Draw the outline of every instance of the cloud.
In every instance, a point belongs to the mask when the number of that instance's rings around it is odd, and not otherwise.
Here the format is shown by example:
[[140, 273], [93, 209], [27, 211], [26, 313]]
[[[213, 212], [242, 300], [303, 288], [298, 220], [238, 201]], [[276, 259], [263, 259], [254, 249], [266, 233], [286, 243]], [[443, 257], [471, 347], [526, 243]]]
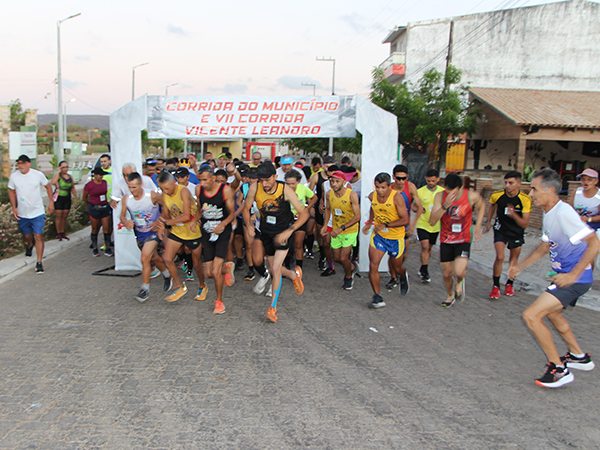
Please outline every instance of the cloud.
[[339, 20], [340, 20], [348, 25], [355, 31], [359, 33], [366, 30], [379, 29], [382, 25], [378, 23], [367, 22], [367, 18], [366, 18], [360, 14], [354, 12], [352, 13], [339, 16]]
[[282, 87], [289, 89], [300, 90], [306, 90], [309, 88], [302, 85], [302, 83], [309, 84], [315, 84], [317, 89], [321, 89], [323, 87], [319, 81], [314, 80], [310, 78], [298, 76], [288, 75], [284, 75], [278, 79], [276, 85]]
[[87, 62], [91, 61], [91, 60], [90, 56], [86, 55], [78, 55], [74, 57], [77, 62]]
[[246, 84], [238, 83], [227, 83], [221, 88], [217, 88], [209, 87], [207, 91], [216, 92], [223, 92], [227, 94], [243, 94], [248, 90], [248, 86]]
[[63, 78], [62, 81], [63, 86], [68, 89], [74, 89], [80, 86], [84, 86], [88, 84], [84, 82], [82, 82], [74, 81]]
[[185, 31], [182, 27], [176, 26], [172, 24], [167, 24], [167, 29], [168, 33], [177, 35], [178, 36], [183, 37], [187, 37], [189, 33]]

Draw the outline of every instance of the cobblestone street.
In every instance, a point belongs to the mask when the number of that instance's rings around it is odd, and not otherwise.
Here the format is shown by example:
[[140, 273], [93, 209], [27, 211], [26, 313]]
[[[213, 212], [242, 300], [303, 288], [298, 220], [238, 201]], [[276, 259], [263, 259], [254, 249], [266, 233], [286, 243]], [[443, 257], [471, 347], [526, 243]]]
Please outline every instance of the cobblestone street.
[[[112, 258], [92, 258], [86, 241], [45, 263], [46, 274], [37, 276], [32, 270], [0, 285], [0, 448], [33, 449], [225, 448], [246, 449], [284, 448], [377, 449], [497, 449], [600, 448], [598, 372], [574, 372], [575, 382], [557, 391], [535, 387], [533, 380], [542, 375], [546, 359], [521, 320], [521, 313], [534, 297], [522, 293], [493, 302], [488, 299], [491, 278], [470, 270], [467, 276], [466, 301], [446, 310], [438, 305], [445, 298], [436, 248], [430, 266], [432, 284], [417, 283], [418, 253], [414, 245], [407, 261], [412, 283], [408, 296], [382, 291], [387, 308], [369, 310], [371, 291], [367, 278], [357, 279], [351, 292], [341, 290], [342, 274], [322, 279], [313, 260], [305, 263], [305, 294], [296, 297], [290, 282], [284, 282], [278, 324], [267, 324], [261, 319], [271, 300], [250, 291], [255, 282], [245, 282], [240, 271], [235, 286], [225, 290], [226, 313], [221, 317], [212, 314], [214, 288], [210, 280], [208, 301], [193, 301], [197, 282], [187, 283], [191, 291], [174, 305], [163, 302], [162, 279], [152, 280], [150, 301], [141, 305], [134, 300], [141, 278], [91, 276], [92, 272], [112, 264]], [[577, 307], [566, 314], [583, 349], [599, 356], [600, 313]], [[567, 348], [556, 338], [561, 354]]]

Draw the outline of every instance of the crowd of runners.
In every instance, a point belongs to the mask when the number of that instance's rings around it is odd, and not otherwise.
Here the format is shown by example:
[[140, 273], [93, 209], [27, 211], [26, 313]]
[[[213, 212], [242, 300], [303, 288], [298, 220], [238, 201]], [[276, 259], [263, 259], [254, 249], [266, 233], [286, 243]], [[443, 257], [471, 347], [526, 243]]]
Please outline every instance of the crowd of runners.
[[[303, 273], [304, 258], [315, 260], [323, 278], [343, 273], [340, 288], [351, 291], [358, 268], [359, 232], [369, 235], [369, 280], [374, 294], [368, 306], [377, 309], [387, 306], [381, 293], [380, 264], [387, 254], [390, 279], [385, 288], [405, 296], [410, 290], [409, 274], [404, 266], [410, 236], [415, 233], [420, 246], [419, 282], [430, 283], [429, 265], [433, 246], [440, 240], [440, 260], [447, 297], [439, 303], [447, 309], [466, 297], [466, 276], [471, 244], [493, 228], [496, 255], [490, 299], [497, 300], [501, 294], [500, 280], [507, 246], [509, 251], [508, 279], [502, 294], [514, 296], [513, 282], [522, 269], [550, 254], [552, 284], [522, 315], [548, 357], [547, 371], [535, 383], [547, 387], [559, 387], [574, 380], [569, 369], [592, 370], [595, 366], [589, 354], [582, 351], [561, 311], [575, 304], [578, 298], [590, 289], [593, 278], [593, 262], [600, 249], [600, 242], [593, 230], [600, 228], [600, 191], [597, 187], [598, 173], [588, 168], [580, 175], [583, 186], [571, 197], [571, 206], [559, 199], [563, 181], [551, 168], [533, 173], [530, 196], [521, 192], [521, 174], [515, 170], [505, 173], [504, 188], [491, 194], [486, 227], [482, 227], [487, 206], [480, 194], [470, 188], [469, 179], [447, 173], [442, 188], [438, 170], [427, 170], [421, 189], [408, 180], [408, 168], [401, 164], [379, 174], [372, 180], [363, 180], [347, 156], [338, 163], [331, 157], [295, 161], [289, 154], [271, 163], [256, 152], [248, 164], [221, 153], [215, 160], [210, 154], [200, 165], [193, 155], [180, 159], [148, 158], [140, 174], [134, 164], [123, 164], [120, 183], [113, 187], [110, 155], [102, 155], [101, 166], [93, 170], [93, 179], [85, 185], [83, 195], [92, 224], [91, 247], [93, 256], [99, 256], [98, 237], [100, 226], [104, 234], [104, 255], [113, 256], [111, 212], [121, 203], [120, 223], [134, 232], [141, 252], [142, 284], [135, 299], [143, 304], [150, 298], [150, 279], [163, 275], [167, 303], [181, 299], [197, 276], [198, 287], [195, 300], [206, 300], [209, 290], [206, 279], [214, 279], [214, 314], [224, 314], [223, 289], [235, 283], [235, 271], [246, 270], [245, 281], [257, 280], [253, 292], [273, 297], [265, 319], [275, 323], [284, 278], [291, 280], [296, 295], [304, 292]], [[46, 178], [39, 177], [24, 154], [17, 161], [19, 170], [10, 177], [9, 191], [13, 212], [24, 235], [29, 257], [35, 242], [39, 262], [38, 273], [44, 273], [41, 264], [39, 204], [33, 214], [25, 210], [31, 207], [32, 187], [45, 186], [51, 195]], [[518, 262], [533, 203], [544, 211], [542, 243], [531, 255]], [[547, 318], [566, 343], [570, 352], [561, 358], [543, 318]], [[72, 192], [61, 162], [57, 188], [67, 193]], [[370, 215], [360, 230], [360, 201], [370, 201]], [[54, 199], [58, 211], [66, 199]]]

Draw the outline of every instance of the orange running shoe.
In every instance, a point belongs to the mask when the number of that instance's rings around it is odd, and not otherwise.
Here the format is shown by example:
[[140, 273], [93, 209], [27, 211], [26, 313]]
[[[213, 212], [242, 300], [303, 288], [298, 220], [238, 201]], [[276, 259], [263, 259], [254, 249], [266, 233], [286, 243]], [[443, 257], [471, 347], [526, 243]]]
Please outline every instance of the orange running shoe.
[[225, 311], [225, 307], [222, 301], [215, 301], [215, 307], [213, 313], [216, 314], [223, 314]]
[[205, 285], [204, 287], [199, 287], [198, 293], [195, 297], [195, 300], [202, 301], [206, 299], [208, 291], [208, 288], [206, 284]]
[[272, 322], [272, 323], [276, 323], [277, 321], [277, 313], [276, 308], [270, 307], [269, 307], [265, 317], [266, 320]]
[[235, 267], [233, 263], [234, 262], [228, 262], [224, 263], [224, 265], [225, 269], [226, 267], [227, 272], [223, 274], [223, 277], [225, 285], [229, 287], [233, 286], [235, 283], [235, 278], [234, 271]]
[[293, 282], [294, 288], [297, 295], [301, 295], [303, 293], [304, 289], [304, 285], [302, 281], [302, 277], [303, 273], [301, 268], [298, 266], [295, 267], [295, 272], [297, 277]]
[[180, 287], [172, 290], [170, 295], [169, 295], [164, 299], [168, 302], [174, 302], [180, 299], [183, 295], [187, 293], [187, 288], [185, 284], [184, 284]]

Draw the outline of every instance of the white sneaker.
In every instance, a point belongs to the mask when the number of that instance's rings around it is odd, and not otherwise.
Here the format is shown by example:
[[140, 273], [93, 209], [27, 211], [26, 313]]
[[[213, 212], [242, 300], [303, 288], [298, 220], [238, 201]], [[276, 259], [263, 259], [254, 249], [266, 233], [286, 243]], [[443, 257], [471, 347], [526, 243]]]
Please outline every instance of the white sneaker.
[[254, 293], [258, 294], [262, 294], [264, 291], [268, 282], [270, 281], [270, 275], [268, 272], [265, 277], [261, 277], [253, 289]]
[[268, 297], [272, 297], [273, 293], [272, 295], [272, 285], [270, 285], [269, 289], [266, 295]]

